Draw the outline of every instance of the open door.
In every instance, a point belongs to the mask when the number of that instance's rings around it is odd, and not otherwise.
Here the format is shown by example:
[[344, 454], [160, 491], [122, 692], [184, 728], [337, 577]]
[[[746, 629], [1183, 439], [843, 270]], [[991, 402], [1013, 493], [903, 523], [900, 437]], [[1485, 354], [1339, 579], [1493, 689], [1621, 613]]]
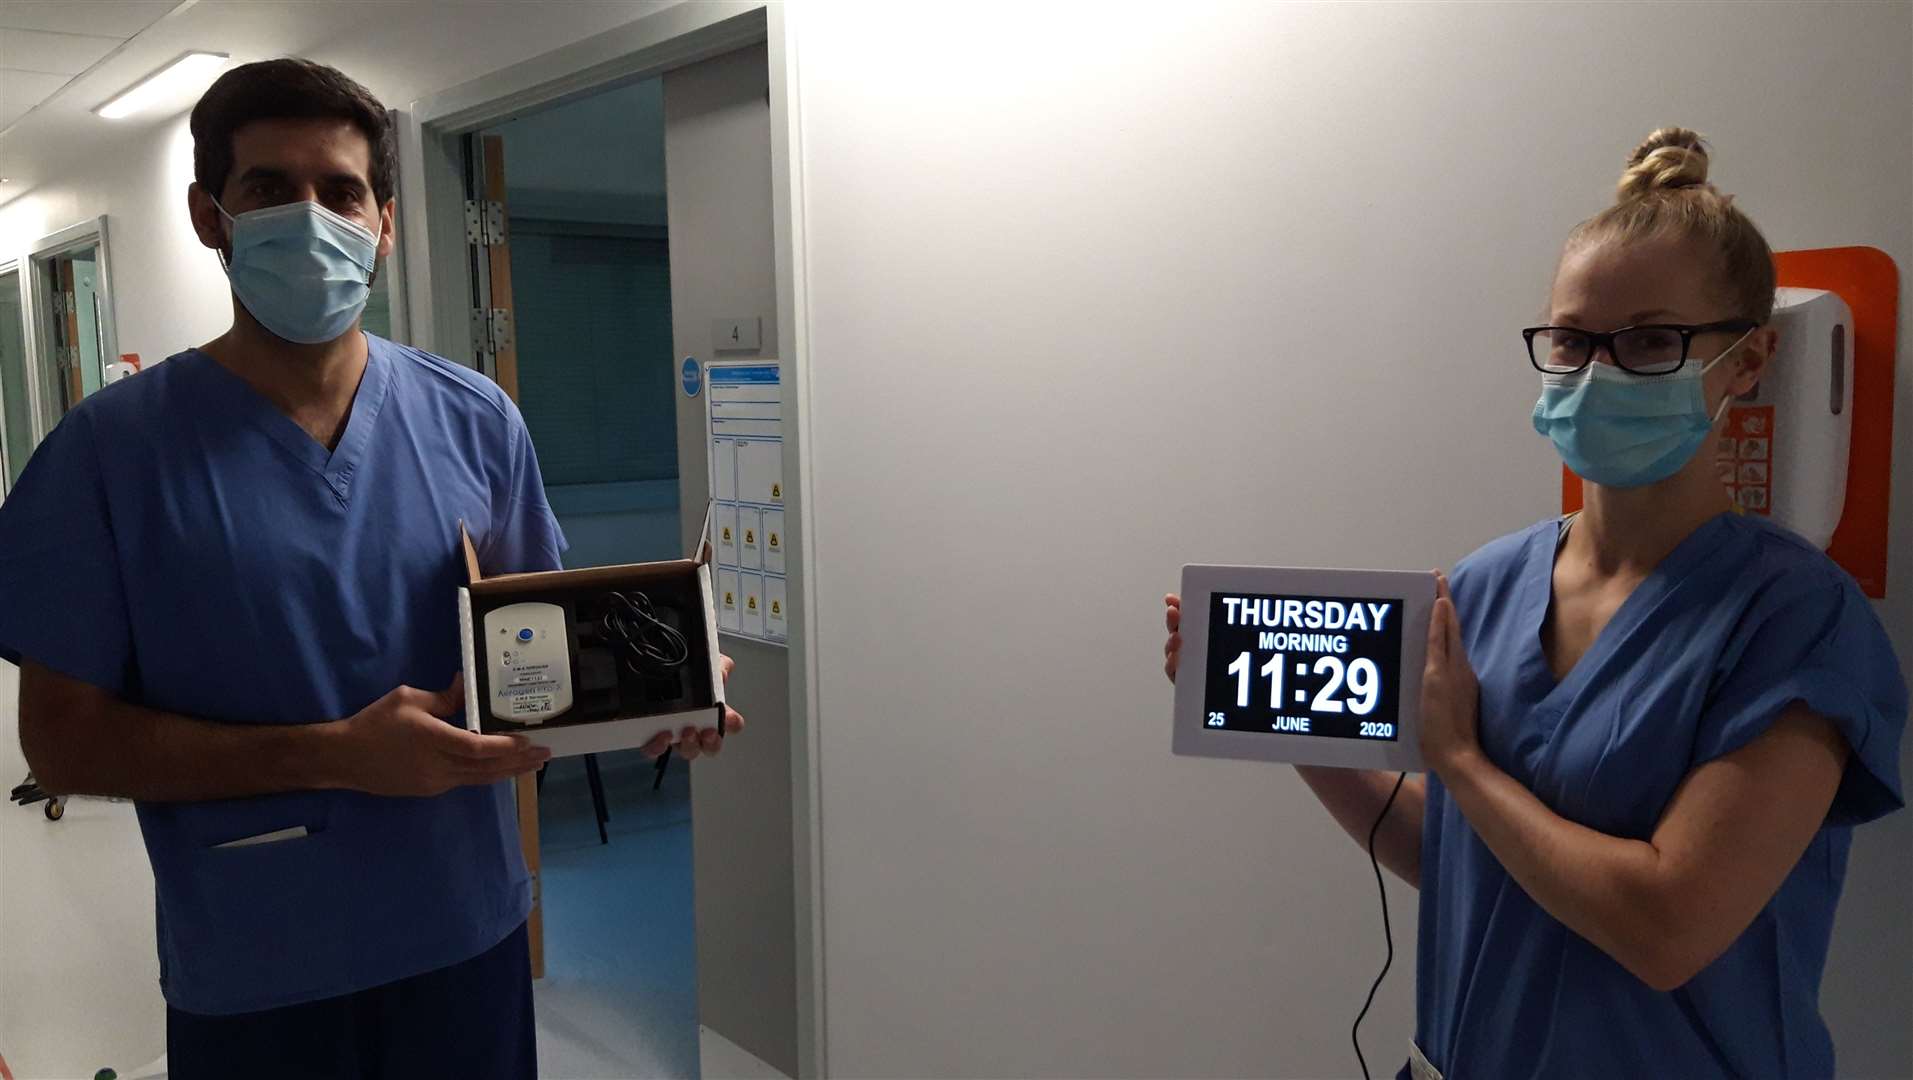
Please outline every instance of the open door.
[[104, 236], [104, 218], [47, 237], [29, 259], [32, 300], [40, 333], [37, 362], [42, 431], [49, 431], [86, 396], [104, 386], [104, 364], [113, 351], [117, 337], [113, 329]]
[[[480, 370], [491, 376], [515, 403], [519, 398], [509, 242], [506, 230], [504, 140], [497, 136], [473, 136], [468, 142], [467, 199], [465, 203], [468, 248], [472, 264], [473, 299], [471, 321], [474, 354]], [[527, 926], [533, 979], [544, 976], [544, 945], [542, 921], [542, 891], [537, 788], [535, 776], [514, 781], [522, 850], [533, 882], [533, 903]]]
[[31, 410], [27, 379], [24, 312], [21, 300], [21, 273], [17, 266], [0, 273], [0, 464], [0, 493], [7, 491], [17, 482], [34, 447]]
[[80, 330], [73, 261], [60, 257], [55, 264], [57, 276], [54, 280], [55, 341], [60, 369], [62, 393], [61, 410], [62, 416], [77, 405], [84, 395], [84, 382], [79, 353], [80, 345]]
[[473, 296], [471, 318], [473, 349], [479, 368], [494, 379], [515, 402], [519, 395], [510, 253], [505, 206], [504, 138], [494, 135], [476, 135], [469, 140], [468, 197], [465, 204], [466, 234], [472, 261]]

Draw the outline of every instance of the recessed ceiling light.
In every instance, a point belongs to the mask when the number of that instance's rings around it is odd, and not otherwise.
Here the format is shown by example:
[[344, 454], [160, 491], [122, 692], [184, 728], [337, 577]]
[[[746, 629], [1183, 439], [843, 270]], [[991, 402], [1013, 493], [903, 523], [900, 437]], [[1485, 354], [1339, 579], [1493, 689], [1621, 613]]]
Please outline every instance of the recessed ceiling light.
[[227, 64], [229, 57], [225, 54], [195, 51], [187, 53], [122, 92], [93, 111], [105, 119], [121, 119], [210, 83], [211, 75]]

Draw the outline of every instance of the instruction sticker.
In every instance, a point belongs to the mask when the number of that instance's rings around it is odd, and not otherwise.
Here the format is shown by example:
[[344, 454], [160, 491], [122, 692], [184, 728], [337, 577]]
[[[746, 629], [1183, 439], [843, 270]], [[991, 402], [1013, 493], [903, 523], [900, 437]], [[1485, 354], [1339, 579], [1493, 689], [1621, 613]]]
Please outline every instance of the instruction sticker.
[[765, 608], [762, 598], [764, 590], [764, 582], [761, 576], [747, 573], [743, 578], [744, 604], [741, 629], [744, 634], [761, 638], [765, 637]]
[[736, 507], [720, 504], [713, 517], [716, 534], [714, 538], [717, 554], [717, 561], [720, 566], [735, 567], [740, 565], [738, 537], [738, 511]]
[[1716, 474], [1731, 501], [1744, 513], [1770, 515], [1773, 498], [1771, 469], [1773, 441], [1776, 436], [1774, 406], [1737, 406], [1730, 410], [1726, 432], [1716, 443]]
[[741, 628], [740, 603], [741, 585], [739, 573], [733, 569], [721, 569], [718, 576], [719, 580], [718, 591], [719, 625], [721, 630], [736, 632]]
[[762, 524], [764, 545], [763, 554], [763, 568], [767, 575], [783, 576], [786, 572], [785, 514], [780, 510], [765, 510], [762, 515]]
[[763, 550], [760, 528], [758, 523], [761, 519], [760, 512], [754, 509], [745, 509], [740, 511], [740, 527], [742, 531], [741, 558], [740, 564], [743, 569], [757, 571], [764, 569]]
[[717, 505], [714, 541], [726, 581], [733, 582], [729, 604], [720, 604], [720, 629], [727, 633], [779, 644], [787, 639], [787, 538], [784, 517], [784, 423], [780, 364], [775, 360], [716, 361], [702, 366], [712, 498]]
[[766, 576], [765, 581], [765, 596], [768, 605], [766, 623], [766, 636], [780, 641], [788, 638], [788, 607], [787, 584], [785, 578]]

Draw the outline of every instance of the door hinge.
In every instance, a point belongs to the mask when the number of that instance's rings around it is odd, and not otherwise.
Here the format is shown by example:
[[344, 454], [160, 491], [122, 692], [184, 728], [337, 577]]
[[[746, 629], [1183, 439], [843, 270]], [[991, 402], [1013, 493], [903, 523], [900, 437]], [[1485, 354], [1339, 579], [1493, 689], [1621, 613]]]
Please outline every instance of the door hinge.
[[476, 358], [482, 368], [488, 363], [492, 352], [488, 310], [475, 308], [470, 311], [470, 328], [472, 348]]
[[57, 317], [64, 316], [65, 312], [65, 293], [57, 290], [53, 293], [52, 302], [53, 314]]
[[512, 320], [510, 310], [503, 308], [486, 309], [473, 309], [470, 314], [472, 339], [475, 352], [487, 354], [514, 348]]
[[467, 243], [473, 246], [497, 246], [506, 242], [506, 214], [502, 203], [495, 200], [480, 201], [469, 199], [464, 201], [464, 212]]

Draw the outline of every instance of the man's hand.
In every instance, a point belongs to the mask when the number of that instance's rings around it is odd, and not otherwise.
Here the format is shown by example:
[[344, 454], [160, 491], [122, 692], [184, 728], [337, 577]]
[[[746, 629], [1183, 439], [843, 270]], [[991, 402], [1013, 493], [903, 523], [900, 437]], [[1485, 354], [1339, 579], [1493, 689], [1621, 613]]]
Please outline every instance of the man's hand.
[[[679, 732], [660, 732], [639, 749], [649, 759], [655, 760], [669, 750], [674, 750], [678, 756], [689, 762], [701, 756], [717, 756], [723, 748], [723, 737], [716, 726], [701, 728], [695, 725], [688, 725]], [[734, 734], [743, 730], [745, 722], [741, 715], [726, 707], [724, 719], [724, 735]], [[735, 663], [729, 656], [720, 656], [723, 677], [727, 682]]]
[[401, 685], [339, 725], [336, 752], [339, 785], [377, 795], [430, 797], [459, 786], [488, 784], [534, 771], [551, 756], [548, 750], [531, 746], [523, 735], [480, 735], [446, 723], [464, 704], [462, 674], [446, 690], [435, 693]]

